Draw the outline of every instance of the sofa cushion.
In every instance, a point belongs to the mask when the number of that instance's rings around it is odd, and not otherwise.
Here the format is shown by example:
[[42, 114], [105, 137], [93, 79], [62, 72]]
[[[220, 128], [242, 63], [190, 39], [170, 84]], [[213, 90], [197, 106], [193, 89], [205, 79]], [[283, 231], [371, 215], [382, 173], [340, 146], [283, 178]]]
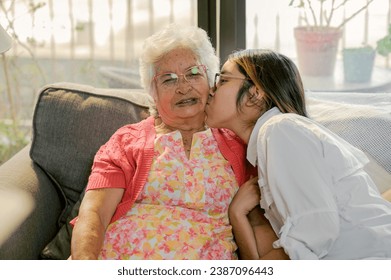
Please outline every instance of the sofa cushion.
[[42, 259], [62, 260], [66, 259], [70, 256], [71, 250], [71, 239], [73, 228], [70, 222], [78, 215], [81, 202], [84, 196], [85, 192], [83, 191], [80, 196], [79, 200], [73, 205], [72, 209], [66, 219], [65, 223], [61, 227], [54, 238], [45, 246], [40, 255]]
[[148, 116], [148, 104], [150, 96], [141, 90], [99, 89], [84, 85], [67, 83], [59, 83], [46, 86], [40, 92], [33, 116], [33, 135], [30, 155], [33, 161], [39, 165], [56, 184], [64, 202], [64, 210], [59, 220], [59, 227], [69, 220], [69, 214], [82, 193], [87, 183], [94, 156], [100, 146], [104, 144], [117, 129], [126, 124], [137, 122]]
[[326, 92], [307, 92], [308, 113], [311, 117], [318, 121], [350, 143], [357, 147], [366, 153], [369, 158], [370, 162], [365, 168], [377, 185], [380, 192], [383, 193], [391, 188], [391, 139], [390, 135], [391, 127], [391, 99], [389, 93], [348, 93]]

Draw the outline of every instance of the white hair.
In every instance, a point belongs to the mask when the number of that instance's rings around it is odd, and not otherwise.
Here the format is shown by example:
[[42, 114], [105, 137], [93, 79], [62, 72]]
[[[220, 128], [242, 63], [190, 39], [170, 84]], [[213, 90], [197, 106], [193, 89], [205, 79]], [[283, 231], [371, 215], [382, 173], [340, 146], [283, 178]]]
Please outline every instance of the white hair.
[[139, 61], [139, 69], [142, 88], [143, 87], [149, 94], [154, 95], [154, 88], [151, 88], [152, 80], [155, 73], [155, 63], [159, 61], [164, 55], [173, 50], [179, 48], [184, 48], [189, 49], [194, 53], [197, 58], [199, 63], [206, 66], [209, 85], [213, 87], [214, 74], [219, 71], [219, 58], [216, 56], [215, 51], [207, 34], [204, 30], [195, 26], [182, 26], [175, 24], [170, 24], [167, 27], [147, 38], [144, 43]]

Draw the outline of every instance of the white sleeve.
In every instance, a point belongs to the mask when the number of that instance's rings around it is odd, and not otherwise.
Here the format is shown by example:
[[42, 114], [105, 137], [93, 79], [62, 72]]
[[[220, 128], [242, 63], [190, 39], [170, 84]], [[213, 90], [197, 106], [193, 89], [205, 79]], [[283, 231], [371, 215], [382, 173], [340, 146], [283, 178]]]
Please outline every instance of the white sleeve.
[[288, 120], [270, 126], [264, 134], [258, 136], [264, 140], [263, 146], [264, 160], [266, 161], [265, 172], [269, 186], [267, 188], [273, 202], [269, 207], [276, 207], [273, 212], [278, 214], [277, 219], [281, 221], [282, 225], [279, 235], [279, 240], [275, 241], [274, 247], [283, 247], [291, 259], [319, 259], [326, 255], [339, 233], [339, 217], [336, 203], [334, 198], [330, 172], [325, 159], [323, 142], [313, 131], [292, 121]]

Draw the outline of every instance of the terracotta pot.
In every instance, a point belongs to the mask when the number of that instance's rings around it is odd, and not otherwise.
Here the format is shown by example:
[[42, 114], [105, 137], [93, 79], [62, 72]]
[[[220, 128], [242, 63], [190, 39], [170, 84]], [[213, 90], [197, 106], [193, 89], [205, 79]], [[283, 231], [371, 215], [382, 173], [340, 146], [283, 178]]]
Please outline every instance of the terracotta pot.
[[296, 46], [299, 68], [302, 75], [311, 76], [332, 76], [334, 72], [339, 40], [342, 36], [342, 31], [343, 30], [331, 27], [318, 28], [296, 27], [294, 30], [294, 34], [296, 41]]

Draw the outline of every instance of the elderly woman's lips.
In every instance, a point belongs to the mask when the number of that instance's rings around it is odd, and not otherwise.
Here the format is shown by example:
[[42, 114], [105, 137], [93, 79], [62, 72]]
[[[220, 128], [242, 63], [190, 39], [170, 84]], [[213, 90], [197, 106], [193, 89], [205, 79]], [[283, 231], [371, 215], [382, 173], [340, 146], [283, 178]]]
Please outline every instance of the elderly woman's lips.
[[197, 103], [198, 101], [198, 99], [196, 98], [187, 98], [189, 99], [184, 99], [179, 101], [179, 102], [176, 103], [176, 105], [193, 105]]

